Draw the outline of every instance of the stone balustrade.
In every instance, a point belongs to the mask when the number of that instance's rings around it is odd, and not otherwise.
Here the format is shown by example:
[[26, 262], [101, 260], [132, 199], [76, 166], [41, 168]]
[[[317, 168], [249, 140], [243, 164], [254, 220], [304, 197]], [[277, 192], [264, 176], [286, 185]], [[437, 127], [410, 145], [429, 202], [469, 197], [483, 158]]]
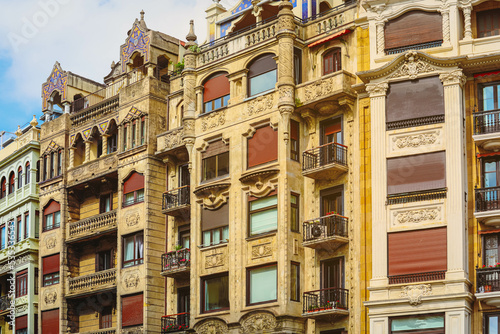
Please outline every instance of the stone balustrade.
[[111, 269], [101, 271], [87, 275], [76, 277], [69, 278], [69, 294], [75, 294], [88, 291], [98, 290], [104, 287], [116, 286], [116, 267]]
[[81, 235], [89, 234], [97, 230], [105, 228], [116, 228], [116, 209], [108, 212], [93, 216], [89, 218], [80, 220], [69, 224], [69, 238], [77, 238], [83, 236]]

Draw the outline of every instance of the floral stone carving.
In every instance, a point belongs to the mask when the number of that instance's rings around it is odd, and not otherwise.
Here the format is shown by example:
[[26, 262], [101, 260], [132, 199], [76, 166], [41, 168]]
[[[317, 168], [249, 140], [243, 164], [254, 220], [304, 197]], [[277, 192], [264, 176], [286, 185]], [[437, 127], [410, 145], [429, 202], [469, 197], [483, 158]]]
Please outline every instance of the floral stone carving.
[[395, 78], [399, 77], [408, 76], [412, 80], [416, 78], [418, 74], [432, 72], [437, 70], [428, 63], [419, 58], [417, 51], [408, 51], [405, 55], [405, 61], [393, 74], [388, 77], [391, 78]]
[[427, 296], [432, 294], [432, 288], [430, 284], [422, 284], [418, 285], [406, 286], [402, 287], [401, 296], [401, 297], [406, 298], [408, 298], [410, 305], [416, 306], [422, 303], [422, 300], [421, 300], [423, 296]]
[[272, 255], [272, 251], [271, 242], [263, 244], [252, 246], [252, 259], [256, 259], [265, 257], [270, 256]]
[[277, 323], [276, 319], [273, 314], [267, 313], [258, 313], [250, 315], [241, 322], [242, 329], [241, 327], [240, 331], [241, 334], [261, 332], [265, 330], [273, 330], [277, 327]]
[[125, 219], [127, 226], [130, 227], [134, 226], [138, 224], [140, 220], [140, 216], [138, 212], [134, 212], [128, 214]]
[[58, 295], [56, 290], [55, 292], [55, 289], [53, 290], [47, 290], [44, 294], [44, 300], [47, 305], [51, 305], [56, 303]]
[[123, 279], [122, 284], [125, 289], [129, 289], [136, 288], [138, 285], [140, 281], [139, 273], [136, 271], [132, 272], [130, 272], [126, 274], [125, 274]]
[[174, 130], [167, 134], [163, 137], [164, 143], [164, 149], [170, 149], [180, 145], [183, 144], [182, 138], [184, 133], [183, 128], [179, 128]]
[[200, 334], [227, 334], [228, 332], [228, 328], [226, 324], [222, 321], [213, 319], [215, 320], [210, 320], [205, 322], [196, 329], [196, 332]]
[[262, 96], [255, 99], [249, 102], [247, 111], [249, 115], [251, 115], [256, 114], [268, 109], [272, 109], [274, 96], [273, 94], [269, 94], [271, 95]]
[[202, 119], [202, 123], [201, 127], [203, 132], [217, 127], [225, 124], [226, 116], [226, 110], [223, 110], [218, 112], [210, 114], [206, 116]]
[[399, 149], [408, 148], [416, 148], [422, 146], [435, 144], [439, 136], [437, 132], [432, 132], [430, 133], [425, 133], [414, 135], [404, 136], [396, 138], [392, 138], [395, 144]]
[[45, 239], [45, 245], [47, 249], [52, 249], [56, 247], [57, 243], [57, 239], [55, 235], [56, 234], [50, 234], [52, 235], [48, 235]]
[[410, 210], [396, 213], [396, 220], [399, 224], [414, 223], [419, 223], [425, 221], [434, 221], [439, 219], [440, 213], [440, 208], [432, 208], [430, 209], [424, 209]]

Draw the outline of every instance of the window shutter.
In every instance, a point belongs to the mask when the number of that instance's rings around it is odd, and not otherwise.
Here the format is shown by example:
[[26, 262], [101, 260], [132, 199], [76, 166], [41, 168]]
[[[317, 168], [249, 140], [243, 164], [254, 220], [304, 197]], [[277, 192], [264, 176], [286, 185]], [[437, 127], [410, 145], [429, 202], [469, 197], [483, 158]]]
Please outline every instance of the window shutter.
[[442, 28], [442, 15], [437, 12], [410, 11], [388, 22], [385, 26], [385, 45], [386, 49], [390, 49], [399, 47], [406, 46], [442, 40], [443, 39]]
[[60, 205], [59, 203], [55, 201], [51, 201], [49, 205], [45, 207], [44, 211], [44, 215], [47, 215], [56, 212], [60, 211]]
[[42, 258], [42, 265], [43, 275], [59, 272], [60, 270], [60, 257], [59, 253], [54, 255], [53, 255]]
[[139, 173], [135, 172], [125, 181], [124, 186], [124, 188], [123, 193], [126, 194], [144, 188], [144, 176]]
[[55, 310], [46, 311], [42, 311], [41, 317], [42, 327], [42, 334], [59, 334], [59, 309], [55, 309]]
[[229, 151], [228, 146], [221, 140], [216, 140], [218, 141], [211, 142], [207, 148], [205, 152], [202, 153], [202, 159], [203, 159], [220, 154]]
[[143, 324], [143, 293], [135, 295], [129, 296], [122, 296], [122, 327], [139, 325]]
[[220, 227], [229, 225], [229, 204], [227, 203], [222, 205], [219, 209], [215, 210], [202, 209], [201, 220], [202, 231], [214, 229]]
[[26, 329], [28, 326], [28, 322], [27, 324], [28, 318], [28, 316], [27, 315], [23, 315], [25, 316], [17, 317], [15, 320], [15, 327], [16, 331], [22, 329]]
[[445, 151], [437, 152], [387, 159], [387, 191], [389, 195], [401, 193], [429, 190], [443, 188], [446, 186], [446, 162]]
[[252, 138], [248, 139], [248, 150], [247, 154], [248, 158], [248, 168], [255, 166], [265, 163], [277, 160], [278, 156], [278, 133], [269, 126], [261, 128], [256, 130], [256, 131]]
[[299, 122], [292, 120], [291, 119], [290, 128], [290, 138], [293, 140], [298, 140], [299, 138]]
[[206, 81], [204, 85], [203, 98], [204, 103], [224, 96], [229, 95], [230, 91], [230, 86], [228, 78], [226, 77], [227, 73], [222, 73], [215, 76]]
[[422, 273], [447, 270], [447, 227], [392, 233], [388, 234], [388, 276]]

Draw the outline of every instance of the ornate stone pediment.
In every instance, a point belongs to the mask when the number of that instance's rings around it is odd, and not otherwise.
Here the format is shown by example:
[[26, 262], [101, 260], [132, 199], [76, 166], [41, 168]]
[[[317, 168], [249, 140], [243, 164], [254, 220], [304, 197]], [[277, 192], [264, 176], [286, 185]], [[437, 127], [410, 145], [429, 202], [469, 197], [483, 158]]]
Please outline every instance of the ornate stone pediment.
[[58, 144], [53, 141], [51, 141], [49, 145], [47, 147], [45, 151], [42, 155], [50, 154], [52, 152], [56, 152], [60, 150], [62, 148]]
[[125, 117], [121, 123], [122, 124], [129, 122], [134, 119], [140, 118], [141, 117], [147, 115], [146, 113], [140, 110], [135, 107], [132, 107]]
[[227, 203], [227, 199], [229, 194], [228, 189], [231, 185], [230, 183], [226, 182], [219, 183], [211, 184], [205, 186], [201, 186], [194, 190], [194, 193], [200, 200], [197, 202], [201, 202], [205, 208], [212, 210], [217, 209], [224, 204]]
[[244, 174], [239, 180], [246, 186], [243, 190], [249, 190], [250, 195], [257, 197], [263, 197], [267, 195], [276, 188], [278, 180], [279, 169], [267, 169], [265, 170], [256, 171]]
[[228, 328], [227, 324], [223, 321], [219, 319], [208, 319], [202, 323], [195, 326], [196, 333], [203, 334], [227, 334], [228, 332]]
[[252, 333], [273, 332], [277, 326], [277, 322], [275, 317], [273, 314], [266, 312], [260, 312], [256, 313], [251, 313], [244, 316], [240, 322], [241, 326], [240, 333], [243, 334]]

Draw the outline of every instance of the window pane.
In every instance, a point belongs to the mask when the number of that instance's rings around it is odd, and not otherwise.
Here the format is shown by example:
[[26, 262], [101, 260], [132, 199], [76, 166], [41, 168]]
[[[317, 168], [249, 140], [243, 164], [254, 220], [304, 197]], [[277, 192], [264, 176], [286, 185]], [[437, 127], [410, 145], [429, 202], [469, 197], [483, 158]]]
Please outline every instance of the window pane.
[[252, 78], [250, 78], [250, 95], [252, 96], [275, 88], [276, 80], [276, 70], [272, 70], [272, 71], [262, 74]]
[[224, 228], [223, 226], [222, 235], [222, 239], [223, 241], [227, 241], [229, 238], [229, 228], [230, 227], [226, 226]]
[[250, 218], [250, 234], [253, 235], [263, 233], [274, 230], [276, 230], [277, 226], [277, 220], [278, 216], [277, 211], [277, 207], [272, 209], [263, 211], [252, 214]]
[[205, 112], [209, 112], [212, 111], [212, 101], [208, 101], [210, 102], [206, 102], [205, 105]]
[[276, 300], [277, 298], [277, 279], [276, 266], [255, 269], [250, 272], [250, 299], [249, 303], [251, 304], [260, 302]]
[[58, 211], [54, 213], [54, 225], [55, 227], [60, 226], [60, 211]]
[[46, 216], [46, 229], [51, 229], [53, 226], [53, 214], [50, 214]]
[[275, 205], [277, 205], [277, 195], [274, 195], [250, 202], [250, 209], [251, 211], [256, 210], [267, 207]]
[[134, 240], [133, 235], [132, 237], [128, 237], [124, 239], [124, 261], [128, 261], [133, 259], [134, 253]]
[[222, 105], [225, 106], [229, 105], [228, 104], [228, 100], [229, 102], [230, 95], [225, 95], [227, 96], [222, 97], [223, 101]]
[[391, 322], [391, 327], [392, 331], [401, 331], [419, 329], [444, 328], [444, 316], [440, 315], [435, 316], [429, 315], [431, 316], [424, 316], [401, 318], [393, 318]]
[[215, 172], [216, 170], [216, 160], [217, 156], [212, 156], [214, 157], [210, 157], [203, 160], [203, 180], [207, 180], [215, 177], [216, 176]]
[[125, 194], [125, 202], [126, 204], [130, 204], [133, 203], [134, 199], [134, 192], [129, 193]]
[[490, 316], [487, 319], [488, 334], [497, 334], [498, 332], [498, 327], [499, 317], [497, 316]]
[[217, 176], [220, 176], [225, 175], [229, 173], [229, 152], [227, 152], [220, 154], [218, 157], [218, 167]]
[[214, 110], [218, 109], [222, 107], [222, 98], [218, 98], [214, 100]]
[[494, 107], [494, 86], [488, 86], [483, 88], [483, 110], [485, 111], [492, 110], [496, 109]]
[[211, 242], [211, 231], [204, 231], [203, 234], [203, 246], [210, 246]]
[[144, 189], [139, 189], [141, 190], [137, 190], [137, 202], [141, 202], [144, 201]]
[[136, 236], [135, 240], [136, 244], [135, 249], [136, 247], [136, 259], [143, 259], [143, 236], [144, 235], [140, 234]]
[[290, 284], [291, 292], [291, 300], [296, 301], [300, 301], [300, 298], [299, 293], [300, 295], [299, 286], [299, 265], [297, 264], [292, 263], [291, 266], [291, 286]]
[[220, 242], [220, 229], [218, 228], [212, 231], [214, 232], [212, 232], [213, 238], [213, 244], [216, 245], [214, 244], [219, 244]]
[[221, 277], [210, 279], [205, 281], [205, 311], [215, 310], [229, 307], [229, 302], [228, 298], [229, 294], [228, 283], [228, 276]]

